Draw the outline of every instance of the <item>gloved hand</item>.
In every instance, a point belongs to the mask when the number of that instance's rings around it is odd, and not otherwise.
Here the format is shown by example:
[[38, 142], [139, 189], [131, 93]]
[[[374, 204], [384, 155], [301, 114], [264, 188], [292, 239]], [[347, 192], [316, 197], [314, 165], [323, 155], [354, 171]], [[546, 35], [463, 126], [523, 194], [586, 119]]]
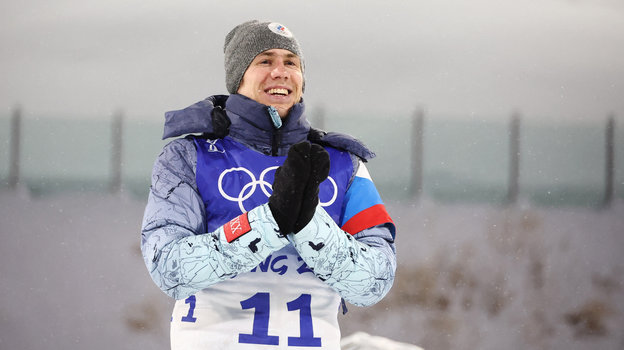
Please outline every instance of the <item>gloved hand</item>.
[[273, 186], [273, 192], [269, 199], [269, 206], [282, 234], [295, 233], [299, 231], [311, 220], [318, 202], [318, 185], [328, 177], [329, 167], [329, 155], [321, 146], [305, 141], [292, 146], [283, 165], [276, 170]]
[[319, 185], [328, 177], [330, 166], [330, 160], [328, 152], [321, 146], [317, 144], [312, 144], [310, 151], [310, 166], [311, 164], [310, 174], [303, 194], [300, 213], [294, 227], [294, 233], [298, 232], [308, 224], [314, 215], [317, 206], [319, 202]]

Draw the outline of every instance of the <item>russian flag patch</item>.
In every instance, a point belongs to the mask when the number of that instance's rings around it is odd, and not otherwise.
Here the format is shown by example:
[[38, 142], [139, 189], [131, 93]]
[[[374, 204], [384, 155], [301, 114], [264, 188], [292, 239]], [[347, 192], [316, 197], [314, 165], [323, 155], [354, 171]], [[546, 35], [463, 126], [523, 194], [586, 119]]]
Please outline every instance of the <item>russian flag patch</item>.
[[345, 196], [346, 203], [341, 228], [345, 231], [351, 234], [355, 234], [365, 229], [383, 224], [390, 224], [391, 232], [394, 238], [395, 227], [392, 220], [388, 213], [364, 164], [360, 162], [358, 170]]

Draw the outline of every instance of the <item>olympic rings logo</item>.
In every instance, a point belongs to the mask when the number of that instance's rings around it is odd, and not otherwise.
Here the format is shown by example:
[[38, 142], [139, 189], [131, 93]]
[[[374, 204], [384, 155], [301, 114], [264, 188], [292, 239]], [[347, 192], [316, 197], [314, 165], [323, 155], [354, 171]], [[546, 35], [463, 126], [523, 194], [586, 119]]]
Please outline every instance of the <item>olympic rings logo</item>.
[[[250, 198], [256, 191], [259, 187], [262, 192], [268, 198], [272, 193], [272, 184], [265, 180], [265, 176], [270, 172], [275, 170], [280, 166], [273, 166], [263, 169], [258, 180], [251, 171], [243, 167], [236, 167], [224, 170], [220, 175], [218, 179], [218, 189], [223, 198], [229, 201], [237, 202], [242, 213], [247, 212], [247, 210], [244, 205], [244, 201]], [[248, 176], [250, 181], [243, 186], [237, 196], [231, 196], [223, 189], [223, 180], [226, 175], [235, 172], [242, 172]], [[328, 176], [327, 180], [328, 180], [333, 188], [333, 196], [326, 202], [319, 201], [322, 207], [326, 207], [332, 205], [336, 200], [338, 193], [338, 188], [334, 179]]]

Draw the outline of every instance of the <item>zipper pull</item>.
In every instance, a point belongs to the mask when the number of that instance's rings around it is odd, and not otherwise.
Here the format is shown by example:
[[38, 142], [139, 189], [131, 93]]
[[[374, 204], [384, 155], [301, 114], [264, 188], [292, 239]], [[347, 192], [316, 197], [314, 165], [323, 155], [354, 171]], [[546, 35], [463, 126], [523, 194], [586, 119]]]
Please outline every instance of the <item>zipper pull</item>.
[[278, 129], [282, 126], [282, 122], [281, 118], [278, 113], [274, 106], [268, 106], [268, 108], [267, 108], [272, 121], [276, 129]]

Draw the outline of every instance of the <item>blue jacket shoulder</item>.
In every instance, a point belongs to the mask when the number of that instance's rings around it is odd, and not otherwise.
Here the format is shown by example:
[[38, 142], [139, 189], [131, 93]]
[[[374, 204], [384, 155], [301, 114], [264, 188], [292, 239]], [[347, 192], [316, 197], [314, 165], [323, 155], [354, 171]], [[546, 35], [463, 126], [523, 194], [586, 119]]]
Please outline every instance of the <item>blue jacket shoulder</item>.
[[376, 155], [373, 151], [368, 148], [364, 143], [352, 136], [347, 134], [335, 132], [326, 132], [320, 129], [311, 128], [307, 138], [312, 142], [317, 143], [321, 145], [328, 146], [347, 151], [357, 156], [365, 162], [375, 157]]

